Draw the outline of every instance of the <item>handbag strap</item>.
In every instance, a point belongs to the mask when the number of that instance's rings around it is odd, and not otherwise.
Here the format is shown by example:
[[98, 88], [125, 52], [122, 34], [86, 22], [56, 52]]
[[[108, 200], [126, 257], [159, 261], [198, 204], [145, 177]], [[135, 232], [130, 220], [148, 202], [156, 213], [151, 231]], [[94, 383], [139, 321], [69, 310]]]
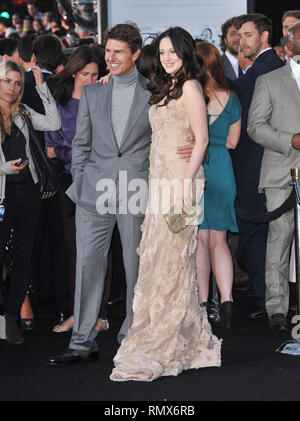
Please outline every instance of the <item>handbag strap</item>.
[[50, 177], [54, 180], [55, 180], [56, 176], [51, 166], [44, 150], [41, 145], [40, 141], [37, 136], [34, 129], [32, 124], [30, 112], [25, 108], [23, 104], [19, 104], [19, 108], [22, 115], [28, 128], [29, 132], [29, 141], [37, 150], [41, 159], [42, 159], [43, 163], [47, 170]]

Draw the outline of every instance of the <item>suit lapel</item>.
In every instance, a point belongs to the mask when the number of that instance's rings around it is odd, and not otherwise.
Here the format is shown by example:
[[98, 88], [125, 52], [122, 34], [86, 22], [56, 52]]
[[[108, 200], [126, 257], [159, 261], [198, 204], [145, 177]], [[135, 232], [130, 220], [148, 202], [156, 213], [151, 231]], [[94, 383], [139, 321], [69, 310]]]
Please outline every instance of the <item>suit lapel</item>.
[[100, 89], [103, 87], [99, 84], [100, 93], [99, 91], [98, 100], [99, 110], [103, 118], [104, 123], [104, 127], [100, 128], [107, 133], [107, 138], [113, 140], [113, 144], [117, 151], [119, 148], [115, 136], [112, 126], [111, 116], [112, 102], [112, 79], [108, 83], [107, 89]]
[[143, 76], [139, 75], [136, 85], [134, 96], [129, 115], [128, 119], [121, 142], [120, 146], [121, 148], [129, 137], [131, 132], [143, 111], [148, 103], [149, 99], [149, 92], [146, 88], [145, 84], [142, 83], [142, 77]]
[[286, 89], [290, 96], [294, 98], [296, 103], [298, 103], [299, 110], [300, 108], [300, 93], [298, 85], [296, 80], [294, 79], [290, 64], [287, 63], [282, 70], [283, 72], [283, 78]]
[[230, 61], [226, 55], [225, 52], [222, 57], [223, 59], [224, 72], [227, 77], [232, 80], [238, 79], [237, 78], [235, 72]]

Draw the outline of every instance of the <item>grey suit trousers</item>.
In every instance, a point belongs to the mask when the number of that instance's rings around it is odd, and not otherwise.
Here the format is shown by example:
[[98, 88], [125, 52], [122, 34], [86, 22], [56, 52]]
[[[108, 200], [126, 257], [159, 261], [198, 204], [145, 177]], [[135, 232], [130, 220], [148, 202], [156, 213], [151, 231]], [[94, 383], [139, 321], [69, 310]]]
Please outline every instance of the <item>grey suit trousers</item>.
[[115, 224], [118, 223], [123, 252], [123, 259], [126, 277], [127, 290], [126, 301], [126, 317], [121, 327], [118, 337], [119, 343], [123, 339], [131, 323], [132, 317], [132, 304], [134, 289], [138, 274], [139, 260], [136, 250], [139, 245], [141, 237], [140, 227], [144, 217], [128, 214], [101, 214], [76, 206], [76, 240], [77, 248], [74, 320], [73, 332], [69, 348], [87, 351], [92, 351], [97, 349], [96, 337], [98, 333], [95, 328], [98, 317], [103, 295], [104, 285], [107, 268], [107, 257]]
[[[267, 241], [266, 264], [266, 307], [269, 318], [276, 313], [282, 313], [286, 316], [289, 306], [289, 273], [290, 251], [293, 239], [294, 227], [294, 221], [293, 210], [290, 210], [279, 218], [269, 223], [269, 228]], [[265, 188], [266, 201], [268, 211], [272, 211], [282, 204], [290, 194], [291, 188]]]

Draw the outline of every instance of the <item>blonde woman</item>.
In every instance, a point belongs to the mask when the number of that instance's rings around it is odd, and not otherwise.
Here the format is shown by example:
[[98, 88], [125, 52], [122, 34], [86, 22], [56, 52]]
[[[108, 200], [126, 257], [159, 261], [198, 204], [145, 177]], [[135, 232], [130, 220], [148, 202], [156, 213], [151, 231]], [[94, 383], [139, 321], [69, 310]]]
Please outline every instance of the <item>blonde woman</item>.
[[[24, 78], [23, 71], [16, 63], [9, 61], [0, 65], [0, 198], [0, 265], [4, 257], [6, 243], [11, 230], [13, 228], [13, 261], [10, 285], [6, 306], [5, 316], [1, 318], [2, 329], [0, 331], [5, 332], [2, 338], [13, 344], [19, 344], [24, 341], [18, 326], [18, 318], [25, 295], [30, 272], [31, 254], [37, 221], [39, 216], [41, 196], [36, 169], [33, 162], [29, 144], [29, 133], [19, 106], [24, 88]], [[34, 129], [41, 131], [58, 130], [60, 126], [60, 117], [55, 102], [43, 80], [41, 69], [33, 65], [32, 69], [36, 80], [37, 90], [43, 102], [46, 114], [42, 115], [25, 106], [30, 113]]]

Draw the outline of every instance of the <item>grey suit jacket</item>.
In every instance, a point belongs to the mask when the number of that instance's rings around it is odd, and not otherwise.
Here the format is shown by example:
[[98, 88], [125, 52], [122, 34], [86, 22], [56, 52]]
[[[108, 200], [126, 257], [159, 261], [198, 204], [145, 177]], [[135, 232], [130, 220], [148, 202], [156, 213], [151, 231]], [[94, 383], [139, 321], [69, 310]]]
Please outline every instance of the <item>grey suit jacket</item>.
[[113, 132], [111, 121], [112, 79], [105, 85], [98, 83], [85, 86], [82, 92], [77, 119], [76, 132], [72, 145], [72, 169], [73, 183], [66, 193], [77, 204], [89, 210], [95, 210], [97, 200], [100, 194], [97, 190], [97, 182], [106, 179], [117, 181], [119, 171], [126, 171], [128, 182], [136, 178], [148, 181], [149, 155], [151, 136], [151, 131], [148, 114], [150, 93], [147, 89], [147, 81], [140, 73], [135, 90], [134, 97], [126, 128], [119, 148]]
[[283, 188], [288, 187], [291, 181], [290, 168], [296, 167], [300, 167], [300, 151], [290, 148], [290, 145], [293, 134], [300, 132], [300, 92], [297, 83], [293, 77], [290, 65], [287, 65], [259, 77], [256, 82], [255, 89], [248, 117], [248, 126], [247, 130], [250, 137], [256, 142], [265, 148], [262, 161], [259, 186], [260, 192], [266, 187], [278, 187]]
[[231, 80], [236, 80], [237, 78], [234, 70], [230, 61], [226, 55], [225, 52], [221, 57], [223, 64], [224, 72], [226, 77]]

